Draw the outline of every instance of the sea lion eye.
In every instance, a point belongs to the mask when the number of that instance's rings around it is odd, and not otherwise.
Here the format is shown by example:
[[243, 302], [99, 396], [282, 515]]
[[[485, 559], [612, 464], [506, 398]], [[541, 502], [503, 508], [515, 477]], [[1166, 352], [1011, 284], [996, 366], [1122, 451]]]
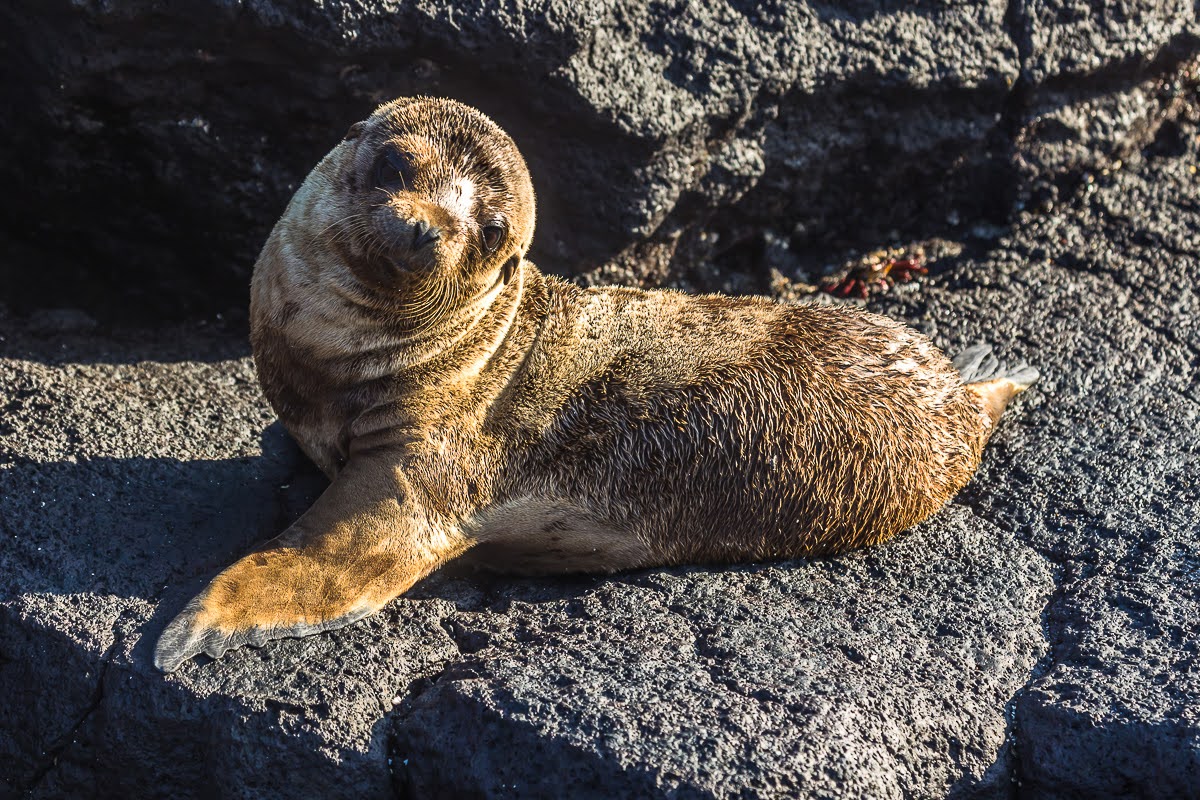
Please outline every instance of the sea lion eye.
[[376, 164], [374, 172], [374, 179], [376, 187], [391, 190], [397, 188], [407, 189], [412, 185], [414, 171], [410, 155], [388, 147], [380, 156]]
[[483, 244], [489, 252], [494, 251], [500, 243], [504, 233], [504, 229], [498, 225], [487, 225], [482, 230]]

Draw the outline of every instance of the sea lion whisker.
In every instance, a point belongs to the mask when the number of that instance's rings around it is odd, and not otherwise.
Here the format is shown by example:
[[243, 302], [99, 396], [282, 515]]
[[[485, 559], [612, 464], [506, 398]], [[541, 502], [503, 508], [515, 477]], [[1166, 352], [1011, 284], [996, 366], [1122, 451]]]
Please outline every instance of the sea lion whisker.
[[402, 300], [397, 303], [398, 309], [408, 316], [415, 316], [423, 314], [428, 308], [436, 303], [443, 290], [438, 282], [425, 282], [418, 285], [406, 293]]
[[453, 305], [452, 286], [453, 280], [436, 281], [436, 291], [417, 313], [409, 315], [410, 320], [416, 323], [413, 327], [418, 331], [422, 331], [434, 325], [443, 315], [445, 310]]
[[338, 238], [370, 233], [369, 218], [365, 215], [357, 215], [342, 221], [338, 226], [338, 228], [333, 234], [331, 238], [336, 240]]
[[353, 219], [367, 217], [366, 213], [357, 213], [348, 215], [331, 223], [316, 234], [317, 238], [321, 237], [332, 228], [339, 226]]

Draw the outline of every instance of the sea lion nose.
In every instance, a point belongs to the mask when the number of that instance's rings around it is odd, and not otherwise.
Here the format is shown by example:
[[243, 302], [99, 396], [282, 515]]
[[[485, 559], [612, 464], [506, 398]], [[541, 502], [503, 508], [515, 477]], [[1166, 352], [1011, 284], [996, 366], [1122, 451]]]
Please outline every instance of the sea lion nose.
[[431, 243], [440, 239], [441, 231], [439, 227], [430, 225], [427, 221], [421, 220], [417, 220], [414, 225], [414, 234], [413, 249], [418, 250]]

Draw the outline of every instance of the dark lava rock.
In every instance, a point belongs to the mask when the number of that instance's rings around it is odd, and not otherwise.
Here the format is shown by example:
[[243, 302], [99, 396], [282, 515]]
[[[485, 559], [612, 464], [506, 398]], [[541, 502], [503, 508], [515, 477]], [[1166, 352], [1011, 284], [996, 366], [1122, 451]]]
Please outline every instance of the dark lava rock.
[[[0, 7], [0, 102], [18, 112], [0, 116], [0, 133], [15, 157], [0, 162], [0, 237], [12, 255], [5, 262], [7, 302], [32, 310], [54, 301], [112, 318], [190, 316], [243, 303], [247, 275], [263, 239], [297, 184], [349, 125], [386, 98], [415, 93], [450, 95], [482, 108], [511, 132], [530, 163], [541, 204], [533, 257], [551, 272], [630, 281], [708, 284], [705, 263], [758, 276], [755, 231], [767, 223], [809, 250], [882, 239], [891, 231], [922, 237], [958, 218], [1005, 220], [1012, 200], [1096, 160], [1077, 151], [1077, 139], [1110, 157], [1113, 140], [1170, 115], [1172, 90], [1137, 103], [1142, 81], [1171, 79], [1200, 44], [1191, 3], [1126, 0], [1115, 3], [783, 3], [618, 2], [579, 5], [565, 0], [503, 6], [344, 0], [316, 4], [294, 0], [87, 0], [16, 0]], [[1092, 124], [1082, 102], [1115, 105], [1114, 123]]]
[[[1063, 214], [1028, 216], [988, 254], [954, 262], [927, 291], [882, 305], [890, 314], [927, 317], [943, 341], [958, 345], [985, 334], [1038, 364], [1044, 378], [1019, 412], [1022, 434], [1017, 442], [1002, 436], [967, 494], [970, 506], [1005, 529], [1012, 529], [1056, 564], [1057, 589], [1044, 614], [1050, 652], [1012, 704], [1017, 772], [1023, 794], [1059, 797], [1193, 797], [1200, 778], [1200, 331], [1200, 293], [1190, 276], [1200, 267], [1200, 205], [1195, 202], [1200, 151], [1197, 127], [1181, 126], [1182, 152], [1152, 146], [1118, 170], [1081, 186]], [[1003, 304], [1004, 315], [986, 311]]]
[[1196, 513], [1200, 475], [1200, 300], [1192, 276], [1200, 266], [1200, 207], [1195, 200], [1200, 130], [1185, 118], [1171, 147], [1153, 146], [1064, 200], [1053, 215], [1027, 214], [1002, 235], [944, 245], [929, 277], [873, 301], [873, 307], [922, 327], [951, 352], [981, 339], [1040, 366], [1043, 380], [1019, 401], [995, 437], [978, 478], [944, 513], [882, 547], [830, 560], [736, 567], [651, 570], [609, 578], [527, 581], [440, 574], [371, 619], [339, 632], [235, 652], [164, 677], [150, 666], [150, 645], [168, 618], [227, 561], [295, 516], [322, 486], [262, 406], [240, 340], [213, 328], [169, 328], [141, 337], [119, 332], [26, 336], [19, 319], [4, 319], [0, 582], [0, 741], [8, 793], [36, 796], [459, 797], [757, 796], [1188, 797], [1200, 763], [1200, 528]]
[[960, 505], [930, 523], [881, 548], [833, 560], [765, 567], [656, 572], [594, 583], [571, 592], [506, 590], [479, 611], [453, 613], [447, 622], [457, 638], [487, 644], [449, 669], [399, 716], [394, 747], [398, 783], [410, 796], [557, 797], [943, 796], [951, 791], [1003, 793], [1011, 771], [1005, 746], [1005, 704], [1026, 680], [1043, 647], [1037, 615], [1053, 585], [1045, 558]]
[[[16, 2], [0, 7], [0, 61], [6, 66], [0, 126], [14, 156], [0, 163], [4, 293], [0, 345], [0, 797], [903, 797], [1194, 797], [1200, 782], [1200, 223], [1195, 7], [1182, 2], [743, 6], [735, 3], [468, 8], [371, 2]], [[456, 95], [497, 117], [528, 154], [541, 199], [538, 259], [555, 271], [765, 287], [773, 258], [805, 270], [843, 239], [864, 252], [898, 236], [928, 237], [931, 275], [871, 301], [871, 308], [914, 324], [951, 352], [984, 339], [1044, 375], [1007, 416], [974, 483], [942, 514], [885, 546], [836, 559], [540, 581], [438, 574], [376, 616], [341, 631], [192, 663], [168, 677], [152, 669], [149, 651], [165, 623], [217, 570], [301, 513], [324, 483], [273, 420], [257, 389], [239, 317], [198, 319], [196, 311], [243, 304], [249, 263], [294, 184], [350, 123], [382, 98], [419, 91]], [[148, 314], [192, 320], [138, 329]], [[778, 269], [771, 287], [795, 295]]]

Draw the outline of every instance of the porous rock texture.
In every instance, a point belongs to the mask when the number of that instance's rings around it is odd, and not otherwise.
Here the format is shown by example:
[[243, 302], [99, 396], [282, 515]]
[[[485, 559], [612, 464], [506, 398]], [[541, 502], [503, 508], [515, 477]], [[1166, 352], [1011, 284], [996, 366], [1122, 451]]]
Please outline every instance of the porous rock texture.
[[37, 309], [48, 285], [71, 303], [175, 318], [181, 310], [211, 313], [242, 302], [249, 266], [292, 191], [318, 158], [380, 101], [415, 93], [452, 95], [486, 111], [511, 132], [529, 161], [541, 203], [533, 257], [554, 272], [625, 281], [723, 287], [730, 271], [752, 276], [748, 288], [764, 288], [770, 266], [760, 255], [765, 224], [805, 258], [847, 245], [951, 231], [973, 220], [1005, 221], [1014, 201], [1046, 201], [1064, 177], [1146, 141], [1194, 81], [1181, 66], [1200, 45], [1193, 4], [1179, 0], [1014, 0], [827, 3], [537, 0], [498, 4], [371, 0], [13, 0], [0, 7], [1, 102], [0, 135], [15, 157], [0, 160], [0, 181], [19, 190], [0, 193], [0, 208], [13, 257], [40, 265], [6, 286], [10, 305]]
[[[1194, 797], [1200, 784], [1200, 243], [1195, 6], [1147, 0], [954, 4], [512, 3], [500, 7], [427, 3], [17, 0], [0, 7], [1, 99], [18, 112], [0, 116], [13, 156], [0, 162], [4, 308], [0, 313], [0, 797]], [[932, 274], [869, 300], [868, 307], [914, 324], [951, 352], [982, 340], [1039, 367], [1044, 379], [1006, 417], [975, 482], [940, 515], [884, 546], [834, 559], [530, 581], [444, 571], [373, 617], [341, 631], [244, 650], [163, 676], [149, 662], [155, 636], [212, 574], [300, 514], [324, 483], [276, 423], [257, 390], [244, 336], [245, 281], [257, 247], [305, 170], [379, 99], [412, 92], [452, 95], [483, 108], [511, 131], [529, 160], [540, 197], [536, 258], [544, 268], [581, 277], [805, 295], [804, 285], [854, 249], [923, 241]]]

